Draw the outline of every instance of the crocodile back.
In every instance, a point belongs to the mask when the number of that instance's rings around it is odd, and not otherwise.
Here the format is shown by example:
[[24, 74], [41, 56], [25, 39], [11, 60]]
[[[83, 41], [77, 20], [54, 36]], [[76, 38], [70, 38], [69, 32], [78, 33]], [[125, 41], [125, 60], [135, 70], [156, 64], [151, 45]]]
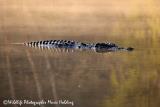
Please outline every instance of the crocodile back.
[[131, 48], [126, 48], [120, 47], [117, 45], [113, 43], [108, 42], [104, 43], [99, 43], [93, 44], [95, 43], [89, 43], [79, 42], [71, 40], [44, 40], [42, 41], [36, 41], [26, 42], [25, 45], [31, 47], [47, 48], [59, 48], [59, 49], [61, 48], [65, 50], [67, 49], [76, 50], [93, 50], [100, 53], [106, 52], [117, 51], [131, 51], [134, 49], [130, 47]]

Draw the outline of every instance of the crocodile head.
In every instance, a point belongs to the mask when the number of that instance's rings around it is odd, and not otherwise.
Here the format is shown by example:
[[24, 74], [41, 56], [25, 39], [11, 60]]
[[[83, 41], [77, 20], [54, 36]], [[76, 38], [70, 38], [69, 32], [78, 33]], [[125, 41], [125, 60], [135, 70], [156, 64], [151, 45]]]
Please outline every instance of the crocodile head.
[[95, 46], [95, 48], [102, 49], [108, 49], [113, 48], [117, 48], [118, 46], [112, 43], [97, 43]]

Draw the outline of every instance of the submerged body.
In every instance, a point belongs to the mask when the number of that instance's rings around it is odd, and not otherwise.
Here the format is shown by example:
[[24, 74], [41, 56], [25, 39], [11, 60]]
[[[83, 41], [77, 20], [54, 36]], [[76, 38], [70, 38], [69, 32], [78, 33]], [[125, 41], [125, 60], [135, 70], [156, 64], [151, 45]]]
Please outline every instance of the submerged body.
[[25, 43], [26, 46], [34, 47], [53, 48], [63, 48], [68, 49], [83, 50], [93, 50], [97, 52], [103, 52], [118, 51], [131, 51], [134, 49], [130, 47], [128, 48], [119, 47], [119, 46], [113, 43], [108, 42], [104, 43], [87, 43], [79, 42], [71, 40], [72, 41], [68, 40], [45, 40], [43, 41], [34, 41]]

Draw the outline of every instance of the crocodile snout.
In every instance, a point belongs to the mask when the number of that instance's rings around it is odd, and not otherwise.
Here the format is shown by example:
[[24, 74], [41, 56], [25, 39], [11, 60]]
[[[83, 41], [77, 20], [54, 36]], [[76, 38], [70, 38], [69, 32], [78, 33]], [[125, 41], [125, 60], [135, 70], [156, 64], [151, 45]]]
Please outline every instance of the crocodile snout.
[[129, 51], [133, 51], [135, 49], [131, 47], [128, 47], [127, 50]]

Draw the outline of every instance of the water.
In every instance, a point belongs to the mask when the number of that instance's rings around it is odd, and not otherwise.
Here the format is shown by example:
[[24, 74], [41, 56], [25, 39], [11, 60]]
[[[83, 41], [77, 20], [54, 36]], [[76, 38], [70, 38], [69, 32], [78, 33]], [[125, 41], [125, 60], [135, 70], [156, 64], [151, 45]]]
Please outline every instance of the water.
[[[11, 42], [5, 37], [4, 37], [3, 40], [6, 44], [0, 46], [0, 73], [1, 71], [0, 79], [1, 83], [0, 87], [1, 89], [0, 93], [1, 97], [1, 100], [7, 99], [11, 99], [30, 100], [37, 101], [42, 99], [47, 101], [48, 100], [66, 100], [73, 101], [76, 107], [118, 107], [133, 107], [137, 106], [146, 107], [158, 107], [160, 104], [159, 100], [160, 98], [160, 80], [159, 76], [160, 66], [160, 60], [158, 60], [160, 57], [159, 39], [157, 37], [157, 42], [153, 43], [150, 39], [146, 38], [140, 40], [135, 38], [125, 39], [126, 44], [122, 38], [117, 38], [110, 37], [110, 39], [118, 42], [122, 46], [132, 46], [136, 49], [131, 52], [114, 52], [108, 53], [84, 52], [59, 52], [52, 50], [46, 49], [42, 50], [40, 49], [30, 48], [20, 45], [7, 44]], [[99, 37], [98, 40], [107, 40], [107, 37]], [[93, 41], [92, 37], [87, 37], [86, 41]], [[53, 105], [58, 107], [61, 106], [72, 106], [70, 105]], [[77, 40], [84, 40], [78, 37], [77, 36]], [[54, 106], [52, 105], [43, 105], [46, 106]], [[60, 38], [66, 38], [65, 36]], [[71, 38], [76, 38], [74, 37], [68, 37]]]
[[[160, 35], [159, 28], [160, 30], [160, 18], [157, 13], [159, 13], [158, 9], [154, 7], [153, 3], [145, 2], [147, 5], [140, 5], [137, 10], [137, 2], [132, 1], [131, 3], [121, 1], [117, 3], [117, 1], [107, 5], [106, 3], [111, 3], [108, 1], [102, 0], [103, 2], [92, 1], [88, 0], [88, 2], [80, 2], [69, 0], [69, 3], [65, 1], [57, 2], [48, 0], [43, 3], [43, 1], [40, 2], [28, 0], [16, 0], [12, 1], [6, 0], [1, 3], [0, 26], [0, 107], [6, 106], [1, 102], [8, 99], [21, 100], [39, 101], [43, 100], [46, 101], [50, 100], [54, 101], [67, 100], [74, 103], [74, 107], [160, 107]], [[77, 52], [60, 52], [60, 50], [41, 49], [25, 47], [24, 45], [12, 44], [15, 43], [20, 43], [37, 40], [45, 40], [48, 39], [61, 39], [74, 40], [88, 42], [100, 42], [109, 41], [117, 44], [123, 47], [132, 47], [136, 49], [131, 52], [122, 52], [100, 53], [87, 51]], [[71, 107], [71, 104], [45, 104], [40, 107]], [[33, 105], [29, 105], [23, 104], [22, 107], [33, 107]], [[18, 105], [9, 105], [12, 107], [18, 107]], [[151, 13], [145, 16], [149, 11]], [[145, 12], [142, 15], [141, 12]], [[72, 7], [70, 4], [71, 1]]]

